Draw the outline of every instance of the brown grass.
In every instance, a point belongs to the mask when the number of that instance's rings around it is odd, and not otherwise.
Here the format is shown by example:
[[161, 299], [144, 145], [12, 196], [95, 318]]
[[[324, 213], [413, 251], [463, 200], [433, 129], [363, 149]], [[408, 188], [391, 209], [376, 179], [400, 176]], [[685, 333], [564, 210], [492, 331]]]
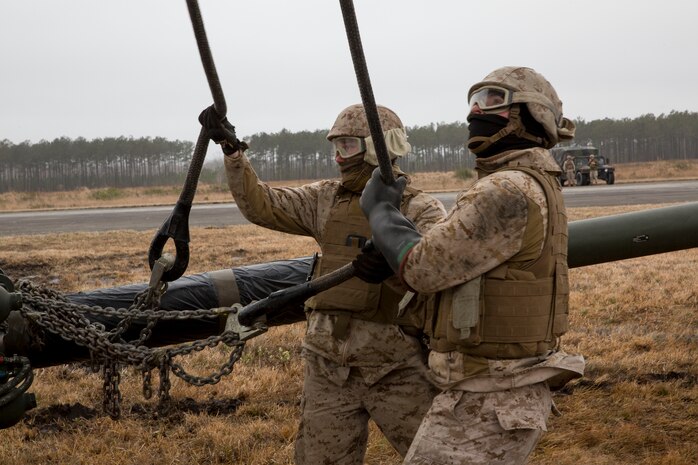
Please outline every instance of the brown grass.
[[[572, 330], [564, 339], [567, 350], [584, 354], [589, 362], [586, 376], [555, 398], [564, 416], [550, 420], [549, 429], [531, 459], [531, 464], [689, 464], [698, 461], [698, 393], [695, 354], [698, 349], [698, 279], [694, 271], [698, 249], [570, 270]], [[101, 377], [80, 366], [71, 365], [36, 370], [36, 379], [31, 391], [36, 393], [40, 407], [22, 423], [2, 432], [6, 436], [0, 447], [3, 463], [112, 463], [116, 464], [231, 463], [259, 464], [292, 463], [293, 442], [299, 410], [302, 375], [299, 353], [303, 324], [271, 329], [270, 333], [251, 341], [232, 375], [214, 387], [194, 388], [176, 380], [171, 393], [176, 401], [205, 405], [213, 399], [242, 402], [236, 410], [220, 413], [198, 413], [182, 408], [169, 417], [159, 418], [152, 413], [153, 403], [142, 400], [140, 377], [130, 368], [123, 373], [124, 416], [115, 422], [101, 414]], [[0, 265], [11, 277], [32, 276], [66, 292], [148, 279], [146, 256], [150, 233], [118, 232], [4, 237]], [[193, 229], [190, 273], [310, 253], [317, 248], [312, 240], [267, 231], [255, 226], [238, 226], [222, 228]], [[372, 464], [398, 464], [401, 460], [373, 427], [366, 462]], [[40, 421], [47, 409], [78, 403], [94, 410], [92, 418], [62, 419], [56, 422]], [[214, 349], [184, 362], [187, 367], [203, 375], [224, 362], [226, 351]], [[591, 212], [571, 209], [572, 218], [587, 217]]]
[[[695, 272], [698, 249], [678, 252], [571, 270], [571, 329], [563, 344], [568, 351], [583, 353], [588, 361], [587, 375], [556, 396], [555, 401], [564, 416], [551, 418], [547, 432], [529, 463], [543, 465], [615, 464], [670, 465], [695, 464], [698, 456], [698, 369], [694, 360], [698, 347], [698, 277]], [[304, 328], [303, 324], [277, 328], [250, 342], [232, 375], [213, 387], [193, 388], [175, 379], [171, 393], [175, 402], [172, 414], [159, 418], [154, 412], [154, 402], [142, 400], [140, 377], [130, 368], [122, 376], [124, 417], [116, 422], [101, 414], [101, 378], [82, 366], [70, 365], [35, 370], [36, 378], [31, 391], [36, 393], [39, 405], [23, 423], [4, 431], [0, 447], [0, 464], [68, 463], [75, 464], [111, 463], [116, 464], [292, 464], [293, 440], [298, 419], [302, 372], [299, 347]], [[65, 292], [148, 280], [146, 258], [151, 232], [116, 232], [4, 237], [0, 251], [0, 267], [12, 277], [31, 276]], [[234, 226], [223, 228], [192, 228], [190, 273], [312, 253], [317, 247], [309, 238], [284, 235], [253, 226]], [[399, 464], [400, 459], [373, 426], [366, 464]], [[225, 361], [227, 350], [216, 348], [183, 361], [187, 368], [203, 375]], [[570, 209], [570, 218], [577, 219], [608, 213], [607, 209]], [[84, 405], [82, 417], [71, 419], [67, 412], [75, 402]], [[224, 405], [240, 405], [209, 412], [196, 412], [213, 404], [213, 399]], [[59, 420], [48, 421], [48, 413], [63, 409]]]
[[[175, 203], [180, 194], [181, 186], [158, 186], [154, 187], [132, 188], [81, 189], [72, 191], [23, 193], [17, 192], [0, 193], [0, 211], [10, 211], [44, 209], [107, 207], [145, 205], [170, 205]], [[643, 163], [622, 164], [616, 165], [616, 182], [620, 183], [666, 179], [698, 179], [698, 160], [674, 160]], [[473, 181], [460, 179], [452, 172], [411, 173], [413, 186], [429, 192], [446, 191], [457, 191], [470, 185]], [[226, 184], [199, 184], [195, 199], [195, 203], [230, 202], [232, 199]], [[313, 180], [271, 181], [271, 186], [300, 186]]]
[[692, 159], [687, 160], [669, 160], [663, 161], [619, 164], [615, 166], [616, 182], [630, 182], [652, 180], [663, 180], [694, 179], [698, 176], [698, 160]]

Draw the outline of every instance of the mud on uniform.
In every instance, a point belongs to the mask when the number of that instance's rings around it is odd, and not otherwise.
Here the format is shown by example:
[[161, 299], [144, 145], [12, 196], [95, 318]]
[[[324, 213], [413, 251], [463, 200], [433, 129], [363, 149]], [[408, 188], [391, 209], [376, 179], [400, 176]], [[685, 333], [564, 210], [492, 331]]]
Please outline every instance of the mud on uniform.
[[430, 305], [409, 313], [430, 337], [429, 367], [435, 380], [443, 390], [434, 400], [405, 458], [405, 464], [501, 464], [524, 463], [543, 432], [552, 406], [550, 388], [582, 375], [584, 366], [583, 357], [565, 354], [557, 348], [558, 337], [566, 331], [568, 292], [566, 214], [557, 177], [559, 168], [547, 150], [541, 147], [507, 152], [477, 160], [480, 178], [470, 189], [462, 193], [446, 218], [424, 234], [402, 263], [401, 278], [424, 298], [431, 293]]
[[[379, 285], [366, 284], [356, 277], [345, 283], [306, 301], [308, 324], [303, 346], [305, 373], [301, 420], [296, 445], [295, 461], [299, 464], [361, 464], [365, 453], [369, 418], [373, 419], [399, 453], [404, 456], [437, 390], [429, 381], [421, 342], [392, 321], [405, 290], [396, 278]], [[349, 262], [359, 252], [364, 238], [370, 238], [368, 223], [358, 205], [360, 195], [342, 188], [337, 180], [325, 180], [295, 188], [271, 188], [259, 180], [245, 155], [238, 158], [225, 157], [228, 184], [240, 210], [249, 221], [271, 229], [314, 237], [324, 252], [315, 275], [325, 274]], [[420, 231], [425, 231], [446, 215], [442, 205], [429, 195], [410, 189], [403, 198], [402, 212], [414, 222]]]

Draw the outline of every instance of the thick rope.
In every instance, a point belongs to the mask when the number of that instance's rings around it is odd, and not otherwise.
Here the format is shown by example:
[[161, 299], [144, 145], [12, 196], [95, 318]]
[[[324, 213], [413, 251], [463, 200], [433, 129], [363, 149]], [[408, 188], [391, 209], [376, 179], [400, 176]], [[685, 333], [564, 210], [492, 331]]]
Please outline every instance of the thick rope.
[[[392, 166], [383, 134], [362, 46], [355, 12], [352, 0], [340, 0], [345, 27], [355, 71], [372, 138], [374, 142], [381, 175], [386, 184], [392, 184], [395, 180]], [[354, 276], [354, 269], [352, 263], [348, 263], [339, 269], [308, 282], [291, 287], [273, 294], [266, 298], [246, 306], [240, 313], [238, 317], [240, 323], [249, 326], [259, 317], [273, 313], [274, 309], [302, 301], [323, 291], [338, 285]]]
[[358, 84], [363, 104], [365, 109], [370, 131], [374, 144], [382, 178], [385, 183], [391, 185], [395, 180], [376, 105], [363, 50], [356, 16], [352, 0], [340, 0], [345, 27]]
[[210, 49], [207, 38], [200, 10], [196, 0], [187, 0], [187, 4], [201, 59], [213, 99], [215, 108], [218, 115], [222, 118], [226, 116], [227, 112], [226, 103]]
[[[174, 281], [183, 275], [187, 268], [189, 260], [189, 215], [204, 162], [209, 142], [209, 138], [203, 127], [199, 134], [184, 184], [178, 200], [172, 212], [155, 235], [150, 246], [148, 257], [151, 270], [156, 260], [162, 255], [165, 245], [170, 238], [175, 241], [176, 255], [174, 266], [163, 275], [162, 280], [168, 282]], [[202, 63], [213, 99], [216, 111], [221, 118], [226, 117], [227, 107], [207, 38], [201, 14], [197, 0], [187, 0], [188, 10]]]

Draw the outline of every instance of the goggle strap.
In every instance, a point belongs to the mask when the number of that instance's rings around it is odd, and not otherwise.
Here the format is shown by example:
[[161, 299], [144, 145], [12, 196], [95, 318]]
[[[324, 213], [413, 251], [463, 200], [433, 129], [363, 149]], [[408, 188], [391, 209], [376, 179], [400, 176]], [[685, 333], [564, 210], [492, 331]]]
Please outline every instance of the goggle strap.
[[528, 92], [519, 92], [515, 91], [513, 94], [512, 104], [515, 103], [535, 103], [544, 106], [552, 112], [557, 122], [558, 117], [558, 113], [555, 107], [551, 101], [543, 95], [538, 93]]
[[[520, 109], [519, 105], [512, 105], [509, 116], [509, 123], [503, 128], [493, 135], [488, 137], [478, 136], [470, 138], [468, 141], [469, 150], [476, 154], [480, 153], [495, 143], [508, 135], [513, 133], [517, 136], [544, 146], [546, 142], [545, 138], [538, 137], [528, 133], [520, 118]], [[474, 148], [469, 147], [474, 142], [480, 142], [478, 146]]]

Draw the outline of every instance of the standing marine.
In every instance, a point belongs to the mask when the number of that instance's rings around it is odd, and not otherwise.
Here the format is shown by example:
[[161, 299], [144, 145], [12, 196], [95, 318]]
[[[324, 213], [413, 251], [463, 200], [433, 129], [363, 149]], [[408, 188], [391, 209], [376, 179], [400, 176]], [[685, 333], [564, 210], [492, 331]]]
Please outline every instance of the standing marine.
[[576, 186], [575, 171], [575, 165], [573, 157], [571, 155], [567, 155], [565, 161], [563, 165], [563, 169], [565, 172], [565, 176], [568, 186]]
[[590, 154], [588, 161], [589, 166], [590, 184], [597, 184], [598, 180], [598, 168], [599, 164], [594, 154]]
[[[227, 149], [224, 161], [229, 187], [242, 214], [252, 223], [283, 232], [314, 237], [320, 247], [322, 255], [315, 269], [315, 278], [324, 275], [362, 256], [355, 264], [356, 274], [369, 282], [355, 277], [306, 301], [307, 329], [302, 345], [305, 362], [301, 418], [295, 449], [296, 464], [362, 464], [366, 449], [369, 419], [373, 420], [396, 450], [404, 456], [437, 390], [429, 380], [423, 346], [414, 327], [399, 324], [396, 320], [399, 304], [406, 290], [397, 278], [387, 279], [393, 272], [378, 253], [379, 262], [371, 261], [371, 252], [360, 254], [372, 232], [359, 204], [360, 195], [378, 162], [363, 105], [351, 105], [339, 114], [327, 137], [334, 147], [333, 153], [341, 175], [339, 180], [323, 180], [298, 187], [274, 188], [260, 181], [243, 151]], [[378, 113], [395, 176], [403, 180], [407, 186], [397, 199], [397, 208], [422, 234], [444, 217], [446, 211], [438, 200], [409, 186], [409, 179], [397, 164], [398, 158], [406, 155], [410, 149], [403, 124], [397, 114], [385, 107], [378, 105]], [[219, 121], [211, 106], [200, 119], [203, 123], [211, 120], [209, 134], [216, 134]], [[228, 145], [218, 136], [213, 139], [221, 144], [225, 152]]]
[[387, 186], [376, 171], [361, 197], [361, 206], [369, 220], [376, 246], [406, 285], [417, 293], [413, 300], [431, 299], [429, 306], [404, 307], [404, 312], [413, 312], [429, 337], [429, 368], [441, 391], [434, 400], [405, 458], [405, 464], [524, 464], [545, 430], [548, 417], [554, 407], [551, 392], [584, 372], [584, 357], [566, 354], [560, 347], [560, 338], [568, 329], [567, 217], [558, 177], [561, 170], [547, 149], [574, 136], [574, 124], [562, 116], [562, 103], [550, 83], [536, 71], [522, 67], [503, 67], [492, 72], [469, 90], [469, 150], [475, 154], [479, 181], [461, 194], [445, 218], [426, 232], [419, 231], [398, 209], [404, 180]]

